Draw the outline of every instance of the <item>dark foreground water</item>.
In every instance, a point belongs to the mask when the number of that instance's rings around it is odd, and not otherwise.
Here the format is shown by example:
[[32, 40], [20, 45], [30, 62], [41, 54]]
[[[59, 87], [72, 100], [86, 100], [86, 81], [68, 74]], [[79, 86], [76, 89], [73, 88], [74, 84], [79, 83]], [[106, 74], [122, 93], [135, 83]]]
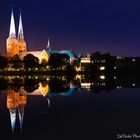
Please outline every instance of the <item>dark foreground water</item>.
[[[62, 92], [53, 94], [41, 95], [38, 89], [32, 93], [28, 93], [23, 90], [21, 95], [25, 97], [26, 103], [21, 103], [24, 107], [22, 111], [21, 116], [19, 114], [19, 107], [16, 103], [15, 99], [17, 99], [16, 94], [21, 94], [16, 91], [12, 94], [13, 90], [11, 87], [10, 89], [1, 91], [0, 98], [0, 139], [8, 139], [6, 138], [15, 139], [43, 139], [50, 140], [54, 139], [58, 140], [65, 139], [83, 139], [87, 140], [92, 139], [99, 140], [106, 139], [111, 140], [118, 139], [122, 139], [127, 136], [132, 137], [136, 139], [140, 139], [140, 88], [131, 88], [113, 89], [109, 91], [111, 92], [102, 91], [98, 94], [95, 94], [92, 90], [92, 93], [89, 89], [76, 87], [71, 93]], [[16, 113], [14, 112], [16, 114], [16, 118], [10, 118], [10, 110], [14, 109], [17, 108]], [[11, 106], [8, 106], [8, 100], [11, 100], [13, 97], [12, 101]], [[10, 124], [12, 120], [13, 125]], [[23, 120], [19, 117], [23, 117]], [[15, 117], [14, 115], [11, 117]]]

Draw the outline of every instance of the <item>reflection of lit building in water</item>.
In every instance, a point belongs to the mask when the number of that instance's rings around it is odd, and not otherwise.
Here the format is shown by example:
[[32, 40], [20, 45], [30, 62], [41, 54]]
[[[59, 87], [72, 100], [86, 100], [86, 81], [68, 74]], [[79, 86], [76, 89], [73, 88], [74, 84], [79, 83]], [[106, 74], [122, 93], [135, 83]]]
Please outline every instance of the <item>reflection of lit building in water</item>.
[[45, 97], [49, 108], [50, 110], [51, 102], [51, 96], [59, 95], [62, 96], [70, 96], [77, 90], [78, 86], [76, 86], [71, 82], [69, 85], [69, 87], [67, 91], [63, 92], [63, 91], [59, 93], [52, 93], [49, 88], [49, 84], [47, 83], [43, 83], [39, 82], [38, 87], [38, 89], [37, 89], [31, 93], [29, 93], [23, 88], [25, 87], [20, 87], [19, 91], [15, 91], [12, 89], [8, 89], [7, 94], [7, 108], [8, 108], [10, 113], [10, 117], [12, 132], [14, 132], [15, 127], [17, 118], [18, 116], [20, 127], [21, 133], [22, 131], [23, 122], [24, 116], [24, 107], [26, 106], [27, 102], [27, 96], [32, 96], [32, 95]]
[[85, 88], [89, 90], [90, 90], [91, 86], [91, 83], [81, 83], [81, 88]]
[[41, 93], [44, 97], [49, 93], [49, 85], [47, 84], [42, 84], [40, 81], [39, 85], [39, 89]]
[[27, 102], [27, 95], [22, 93], [23, 92], [18, 91], [20, 92], [17, 92], [12, 89], [8, 89], [7, 94], [7, 108], [9, 109], [10, 113], [10, 118], [12, 130], [12, 132], [14, 132], [16, 121], [17, 113], [17, 109], [18, 111], [19, 117], [20, 127], [22, 131], [23, 120], [24, 116], [24, 108]]
[[80, 63], [81, 65], [81, 71], [85, 71], [85, 68], [90, 64], [88, 63], [92, 63], [91, 62], [90, 56], [86, 56], [88, 57], [81, 57]]
[[10, 113], [10, 118], [11, 122], [12, 132], [14, 131], [16, 120], [16, 115], [18, 104], [18, 92], [13, 91], [15, 90], [10, 90], [10, 88], [7, 93], [7, 108], [9, 109]]
[[19, 89], [19, 94], [18, 107], [18, 112], [19, 116], [20, 126], [21, 132], [22, 130], [23, 123], [24, 115], [24, 108], [27, 103], [27, 94], [25, 94], [20, 90]]
[[21, 88], [22, 92], [24, 92], [24, 94], [31, 95], [35, 95], [35, 96], [39, 95], [45, 97], [48, 93], [49, 95], [49, 87], [48, 83], [43, 83], [39, 82], [38, 87], [39, 88], [33, 91], [34, 92], [29, 93], [23, 88]]

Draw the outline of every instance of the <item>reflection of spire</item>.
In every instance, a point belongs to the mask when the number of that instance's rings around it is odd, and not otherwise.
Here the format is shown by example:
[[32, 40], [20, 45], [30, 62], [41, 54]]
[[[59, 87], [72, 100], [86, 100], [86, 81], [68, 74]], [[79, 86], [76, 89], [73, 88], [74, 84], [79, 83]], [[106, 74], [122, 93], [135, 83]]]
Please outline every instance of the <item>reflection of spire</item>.
[[10, 117], [11, 123], [12, 133], [14, 133], [15, 126], [16, 122], [16, 108], [14, 109], [10, 109]]
[[16, 33], [15, 24], [14, 17], [13, 10], [12, 8], [11, 17], [10, 28], [9, 37], [12, 38], [16, 38]]
[[10, 114], [10, 118], [11, 124], [12, 132], [14, 132], [16, 120], [16, 109], [18, 105], [18, 94], [19, 96], [18, 92], [15, 91], [11, 89], [8, 89], [7, 92], [7, 107], [9, 110]]
[[51, 106], [51, 102], [49, 98], [47, 98], [48, 106], [49, 110]]
[[18, 104], [19, 102], [18, 107], [18, 111], [20, 126], [20, 130], [22, 134], [23, 121], [24, 119], [24, 108], [27, 103], [27, 96], [22, 86], [19, 91], [19, 100]]
[[20, 14], [19, 23], [18, 34], [18, 38], [24, 40], [24, 36], [23, 29], [22, 21], [21, 12]]
[[50, 46], [50, 41], [48, 37], [48, 41], [47, 48], [51, 47]]
[[23, 121], [24, 117], [24, 106], [19, 106], [18, 109], [19, 118], [20, 126], [20, 130], [22, 134]]

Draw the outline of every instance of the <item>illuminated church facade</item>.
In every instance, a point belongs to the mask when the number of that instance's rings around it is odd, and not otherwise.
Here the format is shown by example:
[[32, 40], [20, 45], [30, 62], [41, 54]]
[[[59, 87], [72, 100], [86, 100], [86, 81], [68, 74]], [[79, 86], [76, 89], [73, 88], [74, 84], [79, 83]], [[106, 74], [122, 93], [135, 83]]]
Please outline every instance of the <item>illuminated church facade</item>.
[[69, 56], [70, 62], [71, 62], [76, 59], [76, 55], [70, 50], [64, 50], [56, 51], [52, 51], [50, 47], [50, 42], [48, 38], [48, 41], [47, 48], [40, 51], [28, 51], [26, 42], [24, 38], [23, 26], [22, 21], [22, 17], [20, 12], [19, 22], [18, 33], [17, 37], [16, 35], [16, 30], [14, 16], [13, 10], [12, 9], [11, 16], [10, 27], [9, 36], [7, 40], [6, 39], [7, 53], [7, 58], [10, 59], [16, 55], [18, 55], [20, 59], [23, 59], [27, 54], [31, 54], [39, 59], [39, 63], [41, 63], [45, 60], [47, 62], [48, 62], [50, 54], [57, 53], [61, 54], [65, 54]]

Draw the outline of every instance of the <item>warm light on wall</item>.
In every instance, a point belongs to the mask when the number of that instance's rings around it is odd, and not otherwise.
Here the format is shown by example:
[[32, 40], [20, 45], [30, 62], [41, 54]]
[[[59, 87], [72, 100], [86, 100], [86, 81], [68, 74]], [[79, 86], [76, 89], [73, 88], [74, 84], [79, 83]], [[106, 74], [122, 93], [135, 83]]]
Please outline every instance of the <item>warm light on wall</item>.
[[81, 83], [81, 88], [83, 88], [90, 89], [91, 83]]
[[78, 73], [78, 71], [81, 71], [81, 67], [77, 67], [77, 65], [75, 69]]
[[81, 80], [81, 75], [78, 75], [78, 73], [75, 77], [76, 80], [79, 79]]
[[101, 65], [100, 70], [105, 70], [105, 68], [106, 67], [102, 66]]
[[90, 63], [91, 61], [89, 57], [85, 57], [81, 58], [81, 63]]
[[100, 79], [104, 80], [106, 78], [104, 77], [106, 76], [102, 75], [101, 74]]

